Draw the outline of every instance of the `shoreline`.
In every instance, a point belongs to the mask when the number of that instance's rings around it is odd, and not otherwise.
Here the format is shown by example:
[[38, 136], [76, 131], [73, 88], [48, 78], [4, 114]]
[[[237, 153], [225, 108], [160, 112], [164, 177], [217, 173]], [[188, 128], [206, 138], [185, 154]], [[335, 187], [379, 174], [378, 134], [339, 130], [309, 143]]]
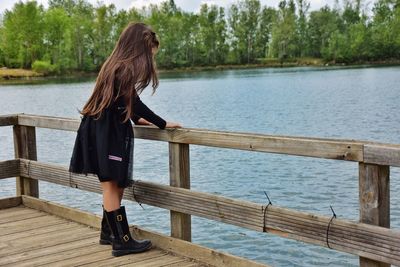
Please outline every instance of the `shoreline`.
[[[400, 66], [400, 60], [389, 60], [365, 62], [358, 62], [349, 64], [341, 63], [334, 63], [330, 62], [324, 63], [321, 59], [308, 58], [304, 59], [300, 59], [293, 61], [280, 62], [279, 60], [270, 60], [264, 63], [244, 64], [231, 64], [211, 66], [182, 67], [170, 69], [158, 69], [159, 74], [170, 73], [182, 73], [189, 72], [187, 73], [210, 71], [239, 70], [269, 68], [282, 68], [305, 67], [327, 68], [334, 67], [375, 67], [396, 66]], [[56, 75], [44, 75], [43, 73], [39, 73], [32, 70], [22, 69], [16, 69], [0, 68], [0, 84], [5, 83], [19, 82], [24, 81], [29, 82], [37, 80], [42, 81], [58, 79], [75, 79], [96, 77], [98, 72], [85, 72], [79, 71]]]

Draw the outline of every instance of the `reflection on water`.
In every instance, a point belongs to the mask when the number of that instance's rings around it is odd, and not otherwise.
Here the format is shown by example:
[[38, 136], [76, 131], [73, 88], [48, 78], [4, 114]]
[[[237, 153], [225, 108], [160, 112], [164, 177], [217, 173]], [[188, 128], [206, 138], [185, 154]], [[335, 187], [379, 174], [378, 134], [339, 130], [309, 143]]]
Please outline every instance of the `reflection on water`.
[[[323, 71], [319, 68], [305, 68], [233, 70], [193, 73], [162, 73], [159, 88], [153, 97], [149, 89], [141, 96], [144, 102], [167, 120], [182, 122], [185, 127], [284, 135], [370, 140], [400, 144], [400, 91], [398, 86], [400, 82], [399, 67], [346, 69], [338, 68]], [[274, 205], [330, 216], [331, 212], [329, 206], [333, 206], [339, 218], [358, 220], [358, 163], [203, 147], [191, 145], [190, 150], [191, 186], [195, 190], [262, 203], [267, 203], [263, 190], [267, 192]], [[310, 245], [199, 218], [193, 217], [193, 241], [205, 245], [276, 266], [358, 266], [358, 257]], [[81, 82], [17, 85], [0, 85], [0, 113], [26, 113], [79, 118], [77, 110], [81, 109], [93, 89], [94, 78]], [[135, 140], [135, 178], [149, 181], [168, 184], [168, 144], [161, 142]], [[44, 129], [37, 129], [38, 160], [68, 165], [76, 133]], [[101, 196], [90, 193], [40, 182], [40, 197], [98, 213], [101, 213]], [[124, 202], [128, 207], [130, 222], [165, 233], [169, 232], [169, 212], [145, 205], [145, 210], [130, 202]], [[400, 229], [400, 168], [391, 168], [391, 226]], [[0, 131], [1, 148], [0, 160], [13, 158], [12, 127], [2, 127]], [[0, 197], [15, 194], [15, 183], [13, 179], [0, 180]]]

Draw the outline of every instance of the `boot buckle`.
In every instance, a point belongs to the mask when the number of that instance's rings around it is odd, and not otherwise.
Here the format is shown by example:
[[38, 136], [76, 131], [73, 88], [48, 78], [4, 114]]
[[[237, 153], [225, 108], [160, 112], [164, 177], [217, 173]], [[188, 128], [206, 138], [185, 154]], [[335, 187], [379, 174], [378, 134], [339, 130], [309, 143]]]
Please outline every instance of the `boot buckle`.
[[126, 243], [127, 241], [128, 243], [129, 237], [128, 235], [124, 235], [123, 238], [123, 239]]
[[122, 215], [117, 215], [116, 220], [117, 218], [117, 221], [121, 222], [123, 218], [122, 219]]

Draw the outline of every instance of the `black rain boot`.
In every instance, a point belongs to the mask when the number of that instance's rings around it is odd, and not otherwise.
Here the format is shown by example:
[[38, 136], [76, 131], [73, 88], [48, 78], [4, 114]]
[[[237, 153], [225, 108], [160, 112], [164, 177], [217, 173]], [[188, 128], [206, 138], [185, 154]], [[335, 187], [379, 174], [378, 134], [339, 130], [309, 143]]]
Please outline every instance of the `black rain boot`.
[[152, 247], [151, 241], [147, 240], [137, 241], [132, 238], [129, 230], [129, 226], [127, 221], [126, 214], [124, 206], [122, 206], [117, 210], [109, 212], [105, 211], [107, 221], [113, 234], [114, 238], [112, 241], [112, 255], [116, 257], [128, 254], [144, 252]]
[[113, 236], [109, 226], [107, 222], [105, 211], [103, 206], [103, 217], [101, 223], [101, 227], [100, 238], [99, 243], [102, 245], [112, 245], [112, 242]]

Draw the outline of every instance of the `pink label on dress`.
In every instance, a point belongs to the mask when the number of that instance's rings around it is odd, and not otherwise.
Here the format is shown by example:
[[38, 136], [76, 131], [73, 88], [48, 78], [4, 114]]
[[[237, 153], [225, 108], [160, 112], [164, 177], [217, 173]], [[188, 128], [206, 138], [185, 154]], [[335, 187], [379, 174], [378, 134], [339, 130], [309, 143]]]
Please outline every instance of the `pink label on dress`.
[[111, 155], [110, 155], [107, 157], [111, 160], [120, 161], [122, 161], [122, 158], [120, 157], [115, 156]]

